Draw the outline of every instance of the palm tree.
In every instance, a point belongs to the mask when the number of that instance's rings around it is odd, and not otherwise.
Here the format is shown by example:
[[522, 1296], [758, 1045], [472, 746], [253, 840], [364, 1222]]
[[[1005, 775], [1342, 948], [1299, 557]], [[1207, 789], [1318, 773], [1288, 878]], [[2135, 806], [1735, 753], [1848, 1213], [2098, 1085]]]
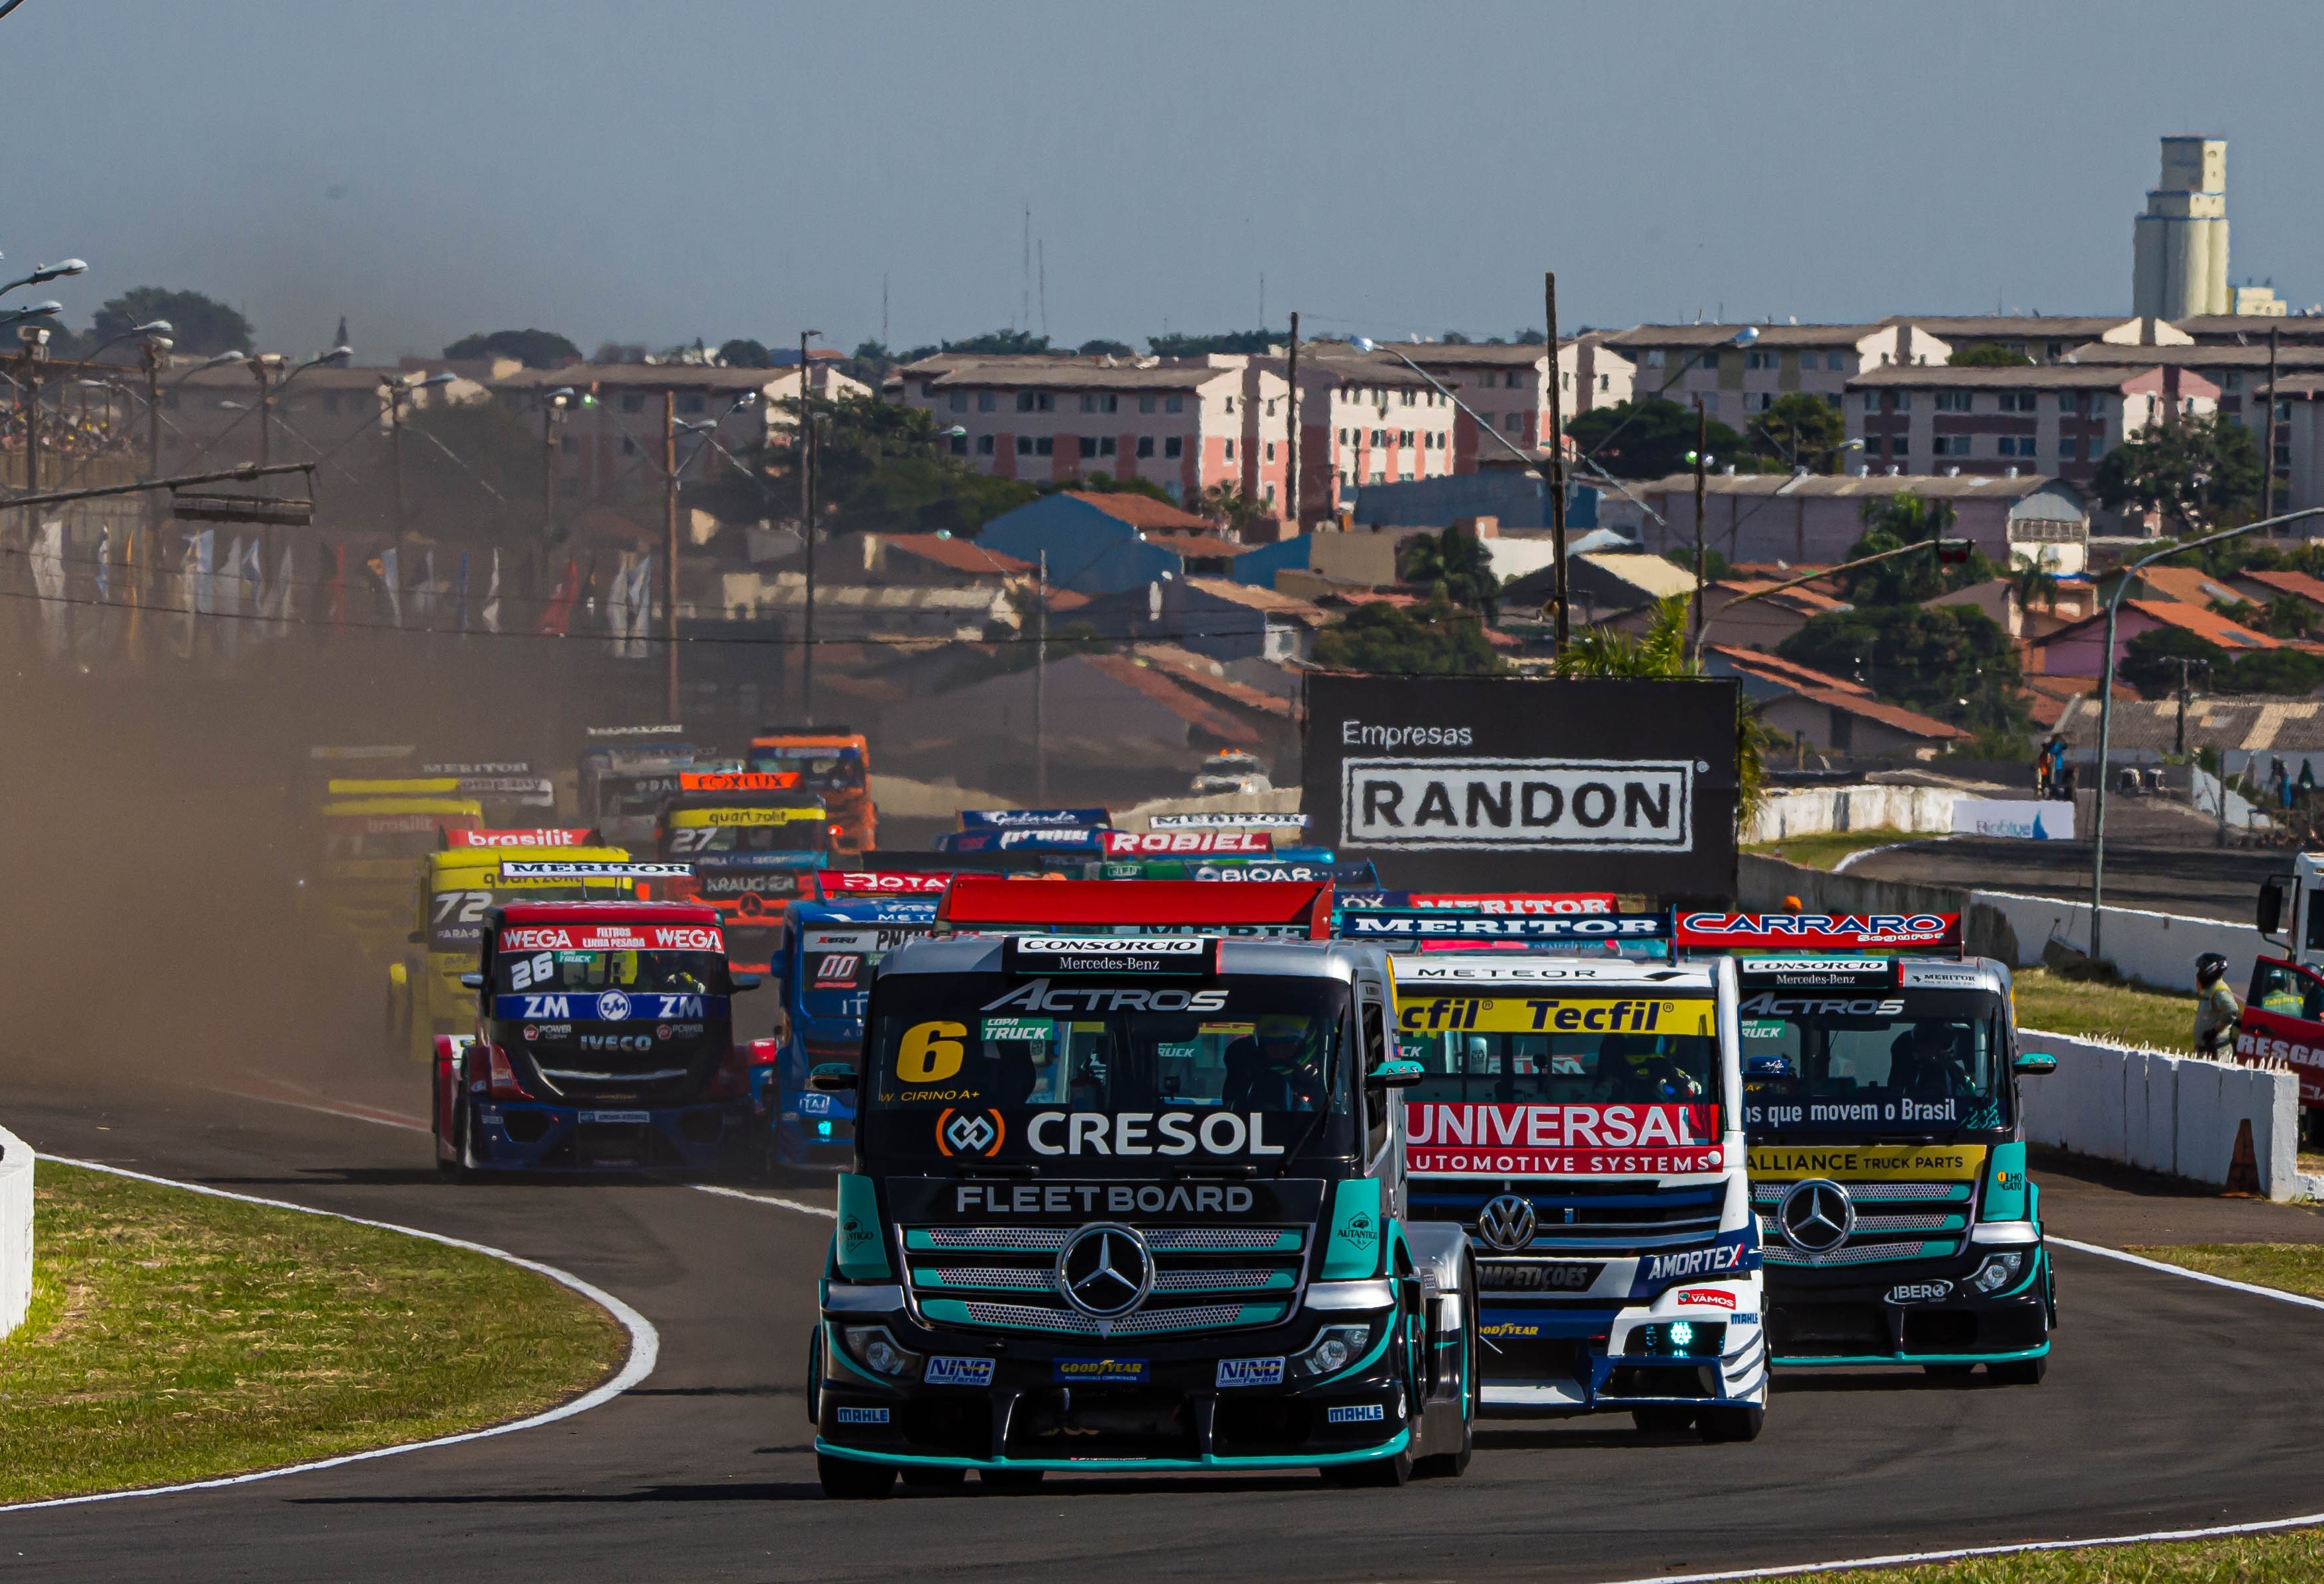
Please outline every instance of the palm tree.
[[[1658, 602], [1644, 633], [1640, 636], [1603, 628], [1591, 628], [1572, 637], [1557, 667], [1559, 676], [1572, 677], [1683, 679], [1702, 677], [1701, 660], [1690, 655], [1687, 640], [1690, 596], [1682, 593]], [[1766, 797], [1766, 753], [1775, 739], [1752, 709], [1748, 697], [1738, 690], [1736, 735], [1738, 829], [1747, 826]]]

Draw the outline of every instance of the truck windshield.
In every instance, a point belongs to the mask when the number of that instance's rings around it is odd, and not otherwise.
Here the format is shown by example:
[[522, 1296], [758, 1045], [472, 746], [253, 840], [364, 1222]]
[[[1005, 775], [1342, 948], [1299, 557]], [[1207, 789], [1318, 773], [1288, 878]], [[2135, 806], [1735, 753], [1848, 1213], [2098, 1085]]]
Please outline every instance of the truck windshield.
[[662, 803], [679, 789], [678, 772], [672, 770], [648, 774], [613, 772], [601, 778], [597, 787], [597, 814], [600, 818], [631, 818], [654, 815]]
[[1176, 987], [1094, 980], [1014, 981], [994, 975], [913, 975], [882, 978], [875, 995], [866, 1072], [869, 1107], [889, 1119], [873, 1129], [872, 1143], [910, 1153], [954, 1154], [945, 1121], [963, 1115], [990, 1119], [993, 1130], [965, 1135], [991, 1145], [973, 1152], [1028, 1159], [1071, 1154], [1075, 1171], [1097, 1168], [1108, 1158], [1345, 1154], [1351, 1146], [1349, 986], [1336, 980], [1287, 976], [1236, 977]]
[[801, 990], [807, 993], [863, 990], [870, 987], [876, 965], [889, 953], [909, 940], [930, 933], [927, 926], [866, 925], [807, 926], [801, 931]]
[[1742, 1003], [1740, 1032], [1746, 1092], [1746, 1127], [1753, 1135], [1914, 1135], [1999, 1130], [2008, 1126], [2006, 1005], [1991, 990], [1905, 990], [1875, 998], [1789, 992], [1747, 995]]
[[779, 751], [755, 748], [750, 755], [749, 769], [761, 772], [796, 772], [801, 774], [801, 787], [810, 791], [854, 790], [865, 787], [864, 761], [858, 755], [818, 754], [796, 750]]
[[[821, 811], [806, 811], [802, 817], [783, 819], [779, 822], [676, 824], [665, 833], [661, 852], [665, 858], [679, 860], [707, 854], [763, 852], [814, 852], [824, 848], [825, 823]], [[731, 811], [711, 810], [700, 812], [714, 818]], [[761, 811], [732, 811], [745, 814]], [[793, 811], [769, 811], [788, 814]]]
[[631, 951], [558, 950], [500, 955], [495, 969], [496, 990], [507, 993], [613, 990], [678, 993], [725, 993], [725, 961], [719, 953], [694, 951]]

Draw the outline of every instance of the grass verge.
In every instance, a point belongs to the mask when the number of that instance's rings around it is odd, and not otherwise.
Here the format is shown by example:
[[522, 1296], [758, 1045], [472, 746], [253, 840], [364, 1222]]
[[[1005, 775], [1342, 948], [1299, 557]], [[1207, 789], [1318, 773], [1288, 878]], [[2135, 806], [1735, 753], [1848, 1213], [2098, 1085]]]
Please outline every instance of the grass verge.
[[0, 1349], [0, 1500], [15, 1501], [210, 1478], [479, 1428], [538, 1412], [605, 1378], [626, 1355], [626, 1333], [595, 1304], [549, 1278], [485, 1256], [346, 1221], [227, 1201], [42, 1161], [38, 1167], [35, 1220], [36, 1277], [32, 1312]]
[[1889, 826], [1856, 831], [1812, 833], [1791, 837], [1782, 841], [1748, 844], [1741, 848], [1744, 852], [1780, 859], [1813, 869], [1829, 870], [1848, 854], [1898, 843], [1932, 840], [1938, 833], [1907, 832]]
[[2017, 1020], [2022, 1027], [2060, 1034], [2075, 1035], [2191, 1054], [2195, 999], [2190, 995], [2159, 991], [2096, 979], [2068, 977], [2043, 968], [2017, 969], [2014, 976]]
[[2131, 1246], [2127, 1251], [2206, 1274], [2313, 1297], [2324, 1298], [2324, 1245], [2252, 1243], [2181, 1246]]
[[2324, 1578], [2324, 1531], [2296, 1530], [2205, 1541], [2085, 1548], [1969, 1560], [1913, 1568], [1852, 1570], [1812, 1575], [1815, 1584], [2246, 1584]]

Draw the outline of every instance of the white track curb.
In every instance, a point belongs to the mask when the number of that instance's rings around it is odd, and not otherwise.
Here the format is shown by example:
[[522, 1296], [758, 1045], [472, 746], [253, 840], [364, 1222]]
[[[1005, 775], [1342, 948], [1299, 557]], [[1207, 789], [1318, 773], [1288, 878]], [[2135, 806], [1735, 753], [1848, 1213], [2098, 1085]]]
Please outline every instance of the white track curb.
[[546, 1425], [598, 1407], [638, 1386], [650, 1377], [658, 1360], [659, 1337], [653, 1324], [624, 1301], [561, 1269], [492, 1247], [427, 1230], [143, 1174], [97, 1162], [48, 1155], [56, 1163], [222, 1199], [321, 1217], [387, 1230], [484, 1255], [543, 1275], [589, 1299], [614, 1317], [630, 1335], [628, 1359], [615, 1377], [572, 1401], [523, 1419], [479, 1430], [236, 1475], [165, 1486], [51, 1498], [0, 1506], [1, 1514], [230, 1487], [494, 1437]]

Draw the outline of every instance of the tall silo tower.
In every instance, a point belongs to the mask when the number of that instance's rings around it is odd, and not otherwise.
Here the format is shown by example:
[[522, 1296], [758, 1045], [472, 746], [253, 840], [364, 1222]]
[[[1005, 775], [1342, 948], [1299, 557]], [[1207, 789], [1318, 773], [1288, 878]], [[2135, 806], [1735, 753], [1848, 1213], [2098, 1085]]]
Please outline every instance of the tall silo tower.
[[2170, 320], [2233, 311], [2228, 273], [2228, 222], [2226, 211], [2226, 140], [2193, 136], [2162, 138], [2162, 168], [2159, 187], [2148, 192], [2146, 212], [2135, 217], [2133, 312], [2138, 316]]

